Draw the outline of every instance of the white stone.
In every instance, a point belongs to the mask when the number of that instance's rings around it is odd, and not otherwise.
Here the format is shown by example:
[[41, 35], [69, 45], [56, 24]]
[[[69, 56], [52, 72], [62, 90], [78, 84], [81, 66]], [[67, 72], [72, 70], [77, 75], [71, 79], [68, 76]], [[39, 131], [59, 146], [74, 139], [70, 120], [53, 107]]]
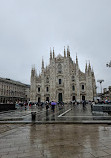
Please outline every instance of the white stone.
[[[79, 101], [79, 102], [83, 100], [84, 99], [88, 101], [92, 101], [96, 95], [96, 86], [94, 72], [91, 71], [90, 63], [88, 69], [86, 66], [85, 73], [81, 72], [80, 68], [79, 70], [78, 60], [76, 57], [76, 63], [72, 60], [70, 56], [70, 52], [68, 50], [67, 55], [68, 56], [64, 56], [64, 57], [59, 54], [56, 58], [54, 53], [53, 57], [52, 59], [52, 55], [50, 52], [50, 64], [45, 68], [44, 69], [44, 64], [42, 60], [42, 71], [40, 75], [38, 77], [35, 68], [32, 68], [31, 73], [31, 83], [30, 96], [30, 100], [34, 102], [39, 102], [37, 101], [45, 102], [46, 100], [51, 101], [53, 100], [57, 102], [58, 101], [62, 101], [67, 103], [73, 100]], [[81, 88], [84, 87], [84, 89]], [[73, 87], [74, 85], [74, 89]]]

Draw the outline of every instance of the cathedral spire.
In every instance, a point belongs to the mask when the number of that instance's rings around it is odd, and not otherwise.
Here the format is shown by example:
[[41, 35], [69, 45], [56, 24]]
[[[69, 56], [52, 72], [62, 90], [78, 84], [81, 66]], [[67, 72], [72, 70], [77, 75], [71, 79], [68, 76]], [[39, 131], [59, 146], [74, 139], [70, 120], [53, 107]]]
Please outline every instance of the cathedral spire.
[[55, 58], [54, 47], [53, 48], [53, 58]]
[[66, 57], [65, 45], [64, 48], [64, 57]]
[[52, 59], [52, 51], [50, 47], [50, 59]]
[[47, 70], [47, 63], [46, 65], [46, 72]]
[[78, 66], [78, 61], [77, 54], [76, 52], [76, 63]]
[[31, 78], [34, 78], [36, 75], [35, 65], [33, 65], [31, 71]]
[[76, 54], [76, 69], [78, 72], [79, 68], [78, 61], [77, 52]]
[[89, 66], [88, 67], [90, 71], [91, 69], [90, 60], [89, 62]]
[[87, 60], [86, 63], [85, 71], [87, 71]]
[[42, 56], [42, 69], [44, 69], [44, 61]]
[[68, 45], [67, 47], [67, 57], [71, 56], [70, 55], [70, 50]]
[[88, 69], [88, 73], [91, 74], [91, 69], [90, 60], [89, 62]]

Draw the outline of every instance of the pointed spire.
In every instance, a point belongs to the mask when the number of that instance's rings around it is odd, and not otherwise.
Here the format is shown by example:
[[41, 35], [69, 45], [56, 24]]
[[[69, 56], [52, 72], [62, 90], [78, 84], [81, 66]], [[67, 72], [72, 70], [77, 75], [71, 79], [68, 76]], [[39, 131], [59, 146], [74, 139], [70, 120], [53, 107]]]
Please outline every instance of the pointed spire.
[[36, 72], [35, 71], [35, 66], [33, 64], [31, 71], [31, 77], [34, 77]]
[[87, 71], [87, 60], [86, 63], [85, 71]]
[[64, 57], [66, 57], [65, 45], [64, 48]]
[[71, 56], [70, 55], [70, 50], [68, 45], [67, 47], [67, 57]]
[[76, 64], [78, 64], [77, 52], [76, 55]]
[[53, 48], [53, 58], [55, 58], [54, 47]]
[[89, 60], [89, 65], [88, 67], [91, 71], [91, 67], [90, 62]]
[[35, 68], [35, 78], [37, 75], [37, 70]]
[[88, 74], [91, 75], [91, 67], [90, 62], [89, 60], [88, 70]]
[[52, 59], [52, 51], [50, 47], [50, 59]]
[[68, 45], [69, 53], [69, 57], [70, 55], [70, 50]]
[[76, 69], [78, 72], [79, 68], [78, 61], [77, 54], [76, 52]]
[[42, 56], [42, 69], [44, 69], [44, 61]]
[[95, 78], [94, 74], [93, 67], [92, 67], [91, 71], [94, 78]]

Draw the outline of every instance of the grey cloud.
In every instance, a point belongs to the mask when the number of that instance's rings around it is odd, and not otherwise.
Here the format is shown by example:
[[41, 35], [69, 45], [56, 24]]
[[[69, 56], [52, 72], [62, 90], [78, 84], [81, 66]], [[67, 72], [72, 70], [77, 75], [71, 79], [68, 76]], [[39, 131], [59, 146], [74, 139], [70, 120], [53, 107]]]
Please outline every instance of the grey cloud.
[[26, 0], [0, 0], [0, 56], [1, 54], [0, 63], [1, 77], [7, 77], [27, 83], [30, 83], [30, 74], [31, 66], [35, 64], [38, 72], [41, 71], [41, 61], [43, 56], [46, 65], [49, 63], [49, 53], [50, 47], [55, 47], [55, 51], [56, 55], [59, 53], [63, 54], [63, 47], [69, 45], [71, 51], [71, 55], [74, 61], [77, 53], [79, 60], [80, 70], [84, 71], [85, 64], [86, 60], [90, 60], [92, 66], [95, 72], [96, 79], [104, 79], [103, 87], [107, 87], [111, 84], [110, 77], [111, 69], [106, 68], [106, 62], [111, 60], [111, 42], [111, 10], [110, 8], [111, 4], [111, 0], [46, 0], [32, 0], [34, 1]]

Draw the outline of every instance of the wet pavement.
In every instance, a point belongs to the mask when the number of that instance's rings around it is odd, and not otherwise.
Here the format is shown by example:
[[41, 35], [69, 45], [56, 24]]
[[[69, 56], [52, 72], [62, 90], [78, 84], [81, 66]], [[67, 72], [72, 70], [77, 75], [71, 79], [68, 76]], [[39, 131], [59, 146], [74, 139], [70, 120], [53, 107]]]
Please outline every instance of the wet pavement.
[[47, 111], [45, 107], [42, 107], [34, 106], [31, 108], [27, 107], [26, 111], [24, 108], [25, 107], [19, 108], [16, 110], [5, 112], [0, 112], [0, 123], [29, 123], [33, 122], [32, 119], [32, 112], [36, 112], [35, 123], [111, 123], [111, 115], [105, 112], [106, 113], [100, 112], [95, 112], [91, 111], [91, 105], [87, 104], [84, 108], [82, 105], [83, 104], [76, 105], [66, 104], [63, 106], [59, 105], [55, 107], [54, 113], [51, 108], [51, 106]]
[[2, 128], [6, 128], [4, 132], [0, 133], [0, 158], [23, 158], [21, 157], [28, 158], [111, 158], [111, 126], [105, 125], [99, 125], [93, 124], [95, 125], [75, 124], [43, 124], [17, 125], [15, 126], [11, 124], [7, 125], [9, 126], [4, 125], [0, 125], [0, 132]]
[[[111, 158], [111, 118], [110, 114], [101, 112], [91, 112], [91, 106], [87, 104], [84, 108], [81, 104], [79, 105], [72, 105], [68, 104], [63, 106], [56, 106], [54, 113], [50, 107], [47, 111], [45, 107], [38, 107], [34, 106], [33, 108], [27, 108], [26, 110], [23, 108], [18, 108], [17, 110], [13, 111], [4, 112], [0, 112], [0, 158], [41, 158], [100, 158]], [[32, 121], [32, 117], [31, 112], [36, 112], [36, 117], [35, 121]]]

